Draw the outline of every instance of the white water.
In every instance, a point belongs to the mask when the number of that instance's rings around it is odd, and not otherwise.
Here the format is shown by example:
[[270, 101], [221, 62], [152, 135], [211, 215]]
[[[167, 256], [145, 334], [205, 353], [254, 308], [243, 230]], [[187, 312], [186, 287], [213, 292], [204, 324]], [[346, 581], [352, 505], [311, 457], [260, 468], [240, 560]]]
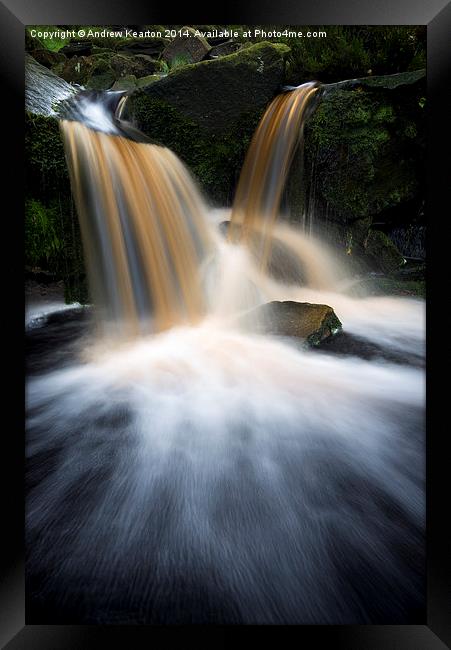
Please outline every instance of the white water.
[[[58, 370], [30, 378], [26, 394], [29, 412], [27, 453], [36, 484], [27, 501], [30, 563], [35, 574], [45, 573], [41, 595], [58, 612], [76, 602], [73, 622], [235, 622], [258, 623], [329, 623], [406, 622], [422, 601], [424, 498], [424, 373], [419, 367], [307, 351], [268, 336], [247, 334], [237, 329], [235, 315], [267, 300], [294, 300], [331, 304], [346, 330], [388, 348], [422, 357], [424, 353], [424, 301], [390, 297], [353, 298], [340, 291], [346, 275], [324, 254], [323, 275], [315, 284], [316, 257], [311, 255], [310, 286], [285, 285], [259, 274], [247, 253], [239, 247], [220, 242], [217, 255], [204, 268], [210, 299], [209, 315], [199, 326], [178, 328], [119, 346], [96, 342], [80, 350], [80, 360]], [[293, 246], [306, 246], [305, 239], [293, 232]], [[48, 470], [41, 476], [41, 468], [42, 458], [47, 458]]]
[[25, 316], [25, 324], [26, 328], [29, 328], [42, 326], [50, 315], [60, 313], [69, 310], [81, 308], [81, 304], [77, 302], [67, 304], [62, 301], [52, 300], [35, 303], [31, 302], [26, 305]]

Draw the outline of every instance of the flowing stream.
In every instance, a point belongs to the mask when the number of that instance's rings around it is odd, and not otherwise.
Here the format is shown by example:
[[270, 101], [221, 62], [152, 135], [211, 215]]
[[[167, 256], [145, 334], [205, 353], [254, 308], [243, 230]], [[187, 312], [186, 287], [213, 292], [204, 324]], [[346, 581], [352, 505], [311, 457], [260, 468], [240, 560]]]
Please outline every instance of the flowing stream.
[[[209, 623], [396, 624], [417, 622], [424, 609], [424, 518], [424, 300], [351, 295], [348, 273], [323, 242], [277, 219], [284, 181], [317, 87], [308, 83], [273, 100], [252, 142], [231, 212], [210, 210], [184, 165], [169, 149], [130, 137], [130, 131], [111, 113], [104, 95], [79, 100], [77, 119], [62, 119], [61, 126], [83, 238], [94, 309], [56, 314], [28, 332], [27, 429], [27, 603], [29, 623]], [[354, 347], [337, 352], [332, 345], [309, 351], [294, 341], [241, 329], [239, 316], [272, 299], [332, 305]], [[225, 238], [219, 223], [232, 219]]]

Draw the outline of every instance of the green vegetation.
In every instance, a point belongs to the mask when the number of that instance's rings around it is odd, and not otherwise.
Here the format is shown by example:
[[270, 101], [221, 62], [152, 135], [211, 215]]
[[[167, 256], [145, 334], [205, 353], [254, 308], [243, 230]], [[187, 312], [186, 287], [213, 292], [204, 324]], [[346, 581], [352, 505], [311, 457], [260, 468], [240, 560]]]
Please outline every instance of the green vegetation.
[[355, 89], [335, 89], [326, 94], [308, 123], [306, 131], [306, 155], [308, 168], [314, 167], [319, 201], [330, 207], [337, 218], [344, 221], [375, 215], [415, 197], [418, 193], [424, 156], [424, 122], [419, 101], [414, 98], [424, 92], [423, 87], [413, 84], [399, 95], [396, 90], [367, 92], [362, 86]]
[[25, 263], [30, 270], [42, 269], [54, 276], [64, 280], [66, 302], [88, 302], [87, 288], [79, 225], [71, 193], [65, 158], [64, 149], [57, 120], [49, 117], [26, 114], [25, 127], [25, 147], [27, 163], [27, 194], [25, 204]]
[[160, 63], [160, 70], [162, 74], [168, 74], [179, 68], [183, 67], [191, 63], [189, 56], [177, 55], [169, 62], [161, 60]]
[[[89, 56], [66, 57], [60, 50], [70, 42], [70, 38], [31, 39], [31, 28], [51, 32], [62, 28], [47, 26], [26, 27], [26, 47], [44, 65], [67, 81], [100, 91], [112, 87], [132, 91], [123, 114], [154, 141], [170, 148], [186, 163], [211, 203], [221, 206], [230, 205], [250, 140], [267, 105], [284, 85], [297, 85], [316, 78], [325, 84], [352, 80], [329, 88], [321, 98], [305, 129], [305, 158], [297, 154], [287, 186], [286, 205], [294, 220], [299, 217], [312, 190], [308, 183], [315, 179], [314, 196], [316, 214], [326, 214], [330, 228], [336, 232], [334, 243], [355, 265], [357, 273], [371, 265], [387, 275], [400, 265], [399, 254], [386, 236], [373, 229], [372, 222], [398, 217], [395, 210], [421, 202], [424, 191], [426, 89], [425, 84], [426, 31], [424, 26], [286, 26], [288, 30], [326, 31], [326, 38], [272, 38], [267, 42], [248, 37], [249, 26], [228, 26], [238, 31], [238, 52], [193, 64], [182, 52], [168, 64], [162, 55], [168, 39], [99, 38], [87, 36], [90, 26], [70, 26], [71, 31], [83, 27], [87, 35], [73, 40], [89, 40], [93, 50]], [[26, 118], [27, 193], [25, 211], [27, 267], [39, 267], [64, 280], [67, 300], [87, 301], [87, 294], [79, 227], [70, 189], [62, 141], [56, 120], [29, 114]], [[416, 281], [391, 278], [392, 283], [415, 282], [412, 291], [422, 291]], [[285, 26], [265, 26], [265, 31], [283, 31]], [[143, 43], [149, 47], [152, 55], [138, 53]], [[204, 30], [220, 26], [200, 26]]]
[[[43, 265], [49, 265], [55, 266], [54, 271], [57, 273], [62, 270], [58, 268], [58, 264], [64, 235], [61, 231], [61, 213], [55, 204], [50, 207], [46, 207], [39, 200], [33, 199], [27, 199], [25, 206], [25, 239], [26, 263], [30, 266], [35, 267]], [[57, 264], [52, 264], [54, 259]]]
[[[319, 38], [294, 38], [281, 36], [276, 42], [284, 43], [290, 47], [290, 53], [287, 58], [286, 82], [295, 85], [314, 79], [326, 83], [364, 76], [369, 74], [380, 75], [397, 73], [426, 67], [426, 31], [424, 26], [338, 26], [332, 25], [312, 26], [265, 25], [261, 28], [268, 32], [272, 30], [279, 32], [286, 30], [309, 32], [326, 32], [327, 36]], [[237, 39], [244, 43], [257, 40], [243, 35], [246, 26], [231, 26], [242, 35]]]
[[26, 43], [27, 49], [41, 48], [46, 49], [52, 52], [58, 52], [59, 50], [70, 42], [70, 38], [62, 38], [55, 36], [51, 38], [40, 39], [37, 37], [32, 37], [31, 34], [32, 30], [36, 30], [40, 32], [47, 32], [51, 33], [58, 30], [61, 31], [57, 26], [51, 25], [38, 25], [34, 26], [26, 26]]
[[157, 143], [170, 148], [188, 165], [206, 195], [220, 206], [230, 204], [234, 188], [251, 138], [261, 116], [261, 112], [242, 114], [240, 123], [234, 129], [223, 135], [210, 133], [196, 121], [185, 116], [179, 111], [163, 100], [149, 97], [144, 94], [135, 95], [133, 106], [133, 117], [143, 131]]

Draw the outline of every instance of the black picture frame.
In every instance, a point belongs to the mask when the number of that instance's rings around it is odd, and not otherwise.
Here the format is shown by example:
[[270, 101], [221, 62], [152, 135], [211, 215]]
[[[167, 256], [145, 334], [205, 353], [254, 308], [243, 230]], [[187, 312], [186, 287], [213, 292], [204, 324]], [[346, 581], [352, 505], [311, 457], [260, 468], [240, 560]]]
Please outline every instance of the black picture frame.
[[[170, 17], [160, 4], [141, 0], [99, 0], [95, 2], [51, 0], [3, 0], [0, 4], [0, 63], [2, 83], [2, 111], [3, 157], [6, 162], [2, 183], [4, 301], [8, 331], [4, 336], [5, 347], [13, 352], [9, 366], [4, 372], [8, 424], [3, 426], [4, 489], [2, 575], [0, 590], [0, 644], [9, 650], [30, 649], [96, 648], [113, 643], [129, 648], [146, 647], [158, 638], [158, 647], [184, 647], [190, 635], [196, 634], [199, 643], [215, 635], [215, 646], [233, 640], [238, 633], [248, 640], [255, 633], [263, 633], [265, 641], [283, 643], [280, 636], [289, 631], [297, 645], [309, 648], [320, 646], [353, 650], [439, 650], [451, 646], [450, 538], [447, 529], [446, 489], [449, 482], [449, 462], [446, 447], [449, 431], [446, 388], [446, 349], [450, 328], [445, 315], [449, 297], [442, 265], [446, 267], [449, 220], [450, 140], [451, 3], [441, 0], [321, 0], [302, 2], [256, 0], [237, 6], [234, 2], [220, 3], [203, 11], [198, 4]], [[417, 625], [395, 626], [310, 626], [250, 628], [246, 627], [159, 628], [143, 626], [55, 626], [25, 625], [24, 532], [23, 477], [24, 461], [24, 375], [21, 357], [24, 316], [23, 293], [23, 174], [24, 28], [27, 24], [178, 24], [182, 23], [255, 24], [427, 25], [428, 51], [428, 134], [427, 342], [427, 617]]]

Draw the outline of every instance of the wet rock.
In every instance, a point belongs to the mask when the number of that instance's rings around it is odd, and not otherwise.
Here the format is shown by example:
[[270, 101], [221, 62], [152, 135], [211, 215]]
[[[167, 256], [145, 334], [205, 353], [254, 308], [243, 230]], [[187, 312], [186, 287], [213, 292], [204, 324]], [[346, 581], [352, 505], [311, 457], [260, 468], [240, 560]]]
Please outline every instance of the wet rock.
[[330, 220], [347, 225], [356, 220], [371, 217], [373, 221], [386, 220], [385, 216], [400, 205], [419, 200], [424, 193], [425, 161], [425, 70], [419, 70], [398, 74], [350, 80], [324, 86], [320, 103], [306, 125], [305, 136], [305, 166], [308, 179], [314, 179], [313, 185], [306, 188], [307, 195], [314, 196], [316, 214], [327, 214]]
[[388, 75], [366, 77], [358, 80], [359, 85], [368, 87], [369, 88], [393, 90], [401, 86], [408, 86], [426, 81], [426, 69], [420, 69], [406, 72]]
[[411, 71], [387, 75], [373, 76], [345, 80], [334, 83], [324, 85], [325, 90], [350, 89], [354, 90], [360, 87], [391, 90], [403, 86], [408, 86], [416, 83], [420, 81], [425, 81], [426, 73], [426, 69], [420, 69]]
[[72, 41], [68, 44], [61, 48], [59, 52], [69, 58], [76, 56], [87, 56], [91, 54], [93, 47], [93, 42], [86, 40], [84, 41]]
[[[106, 59], [102, 53], [87, 57], [83, 56], [74, 56], [69, 59], [62, 70], [59, 71], [60, 76], [66, 81], [70, 83], [74, 83], [79, 85], [86, 86], [91, 76], [100, 75], [110, 72], [110, 77], [109, 82], [111, 86], [115, 79], [114, 73], [108, 64]], [[106, 85], [105, 89], [110, 86]]]
[[152, 74], [160, 69], [160, 63], [154, 59], [150, 55], [142, 54], [137, 54], [133, 56], [137, 63], [140, 62], [145, 66], [145, 69], [148, 74]]
[[133, 74], [138, 78], [144, 76], [154, 73], [157, 67], [157, 63], [150, 57], [141, 55], [136, 56], [120, 54], [111, 54], [104, 58], [112, 69], [117, 78], [118, 78]]
[[44, 116], [56, 116], [56, 109], [58, 104], [75, 93], [75, 89], [47, 68], [40, 64], [32, 57], [26, 53], [25, 77], [26, 81], [25, 86], [25, 100], [26, 110], [31, 113]]
[[42, 49], [36, 49], [31, 52], [31, 56], [40, 64], [49, 69], [58, 64], [66, 61], [66, 56], [60, 52], [54, 52], [44, 48]]
[[168, 39], [155, 37], [157, 38], [141, 39], [137, 39], [133, 41], [128, 41], [118, 45], [116, 49], [119, 52], [140, 55], [147, 55], [151, 57], [158, 57], [164, 49], [169, 43]]
[[157, 66], [156, 62], [149, 57], [127, 55], [109, 51], [81, 57], [75, 56], [69, 59], [60, 73], [63, 79], [69, 82], [78, 84], [94, 90], [103, 90], [110, 89], [117, 80], [132, 75], [138, 78], [152, 74]]
[[391, 238], [382, 231], [373, 227], [371, 216], [344, 224], [338, 223], [329, 223], [327, 228], [323, 229], [322, 234], [325, 241], [343, 255], [346, 260], [347, 267], [356, 275], [365, 275], [370, 272], [383, 273], [389, 273], [398, 269], [404, 265], [405, 259]]
[[140, 88], [144, 88], [157, 81], [161, 79], [161, 76], [156, 74], [151, 74], [153, 75], [148, 75], [144, 77], [137, 79], [137, 87]]
[[[305, 285], [307, 276], [304, 268], [298, 257], [285, 245], [281, 241], [274, 240], [271, 244], [266, 270], [269, 275], [280, 282], [287, 284]], [[261, 243], [260, 239], [257, 235], [254, 240], [251, 238], [248, 243], [250, 250], [258, 261], [261, 249]], [[230, 221], [223, 221], [218, 224], [219, 232], [227, 239], [231, 225]], [[235, 224], [235, 236], [239, 236], [241, 229], [240, 224]]]
[[261, 112], [278, 92], [284, 71], [284, 57], [289, 51], [288, 47], [263, 42], [239, 52], [216, 60], [204, 61], [178, 69], [163, 78], [146, 91], [144, 96], [133, 98], [133, 103], [142, 105], [138, 118], [144, 129], [150, 128], [145, 119], [146, 103], [151, 107], [151, 100], [160, 100], [176, 110], [183, 118], [194, 120], [205, 129], [209, 131], [220, 131], [237, 125], [243, 114], [257, 111]]
[[93, 67], [84, 85], [89, 89], [96, 90], [106, 90], [111, 88], [118, 76], [108, 62], [100, 59]]
[[399, 268], [404, 264], [405, 260], [389, 237], [382, 232], [377, 230], [370, 230], [365, 242], [365, 251], [373, 267], [385, 273], [389, 273]]
[[395, 278], [403, 279], [408, 280], [425, 280], [426, 272], [426, 264], [418, 260], [409, 261], [399, 269], [393, 272], [392, 275]]
[[319, 345], [321, 341], [338, 333], [342, 328], [342, 324], [335, 314], [334, 310], [329, 306], [320, 304], [300, 303], [292, 301], [274, 301], [260, 306], [244, 315], [240, 320], [240, 324], [249, 329], [263, 333], [302, 339], [306, 345], [310, 347]]
[[[215, 46], [228, 42], [229, 40], [228, 36], [221, 36], [213, 37], [215, 36], [211, 37], [207, 37], [207, 40], [210, 45], [214, 47]], [[210, 30], [205, 30], [201, 27], [200, 26], [200, 31], [207, 32]]]
[[424, 260], [426, 256], [426, 225], [415, 223], [396, 226], [387, 233], [393, 242], [404, 256]]
[[167, 46], [163, 52], [162, 57], [167, 63], [171, 63], [177, 59], [181, 59], [189, 63], [196, 63], [202, 61], [211, 50], [211, 46], [206, 39], [196, 34], [196, 30], [190, 27], [183, 27], [181, 31], [189, 33], [189, 36], [176, 36]]
[[323, 351], [328, 354], [332, 354], [343, 357], [351, 356], [367, 360], [385, 360], [395, 364], [410, 365], [420, 367], [424, 367], [424, 358], [420, 355], [409, 353], [383, 346], [349, 333], [341, 331], [335, 336], [324, 339], [316, 348], [319, 351]]
[[210, 50], [208, 56], [211, 59], [232, 54], [241, 49], [242, 45], [243, 44], [231, 41], [227, 41], [223, 43], [218, 45], [217, 45]]
[[120, 90], [131, 91], [137, 89], [137, 78], [133, 75], [127, 75], [114, 82], [111, 90]]

